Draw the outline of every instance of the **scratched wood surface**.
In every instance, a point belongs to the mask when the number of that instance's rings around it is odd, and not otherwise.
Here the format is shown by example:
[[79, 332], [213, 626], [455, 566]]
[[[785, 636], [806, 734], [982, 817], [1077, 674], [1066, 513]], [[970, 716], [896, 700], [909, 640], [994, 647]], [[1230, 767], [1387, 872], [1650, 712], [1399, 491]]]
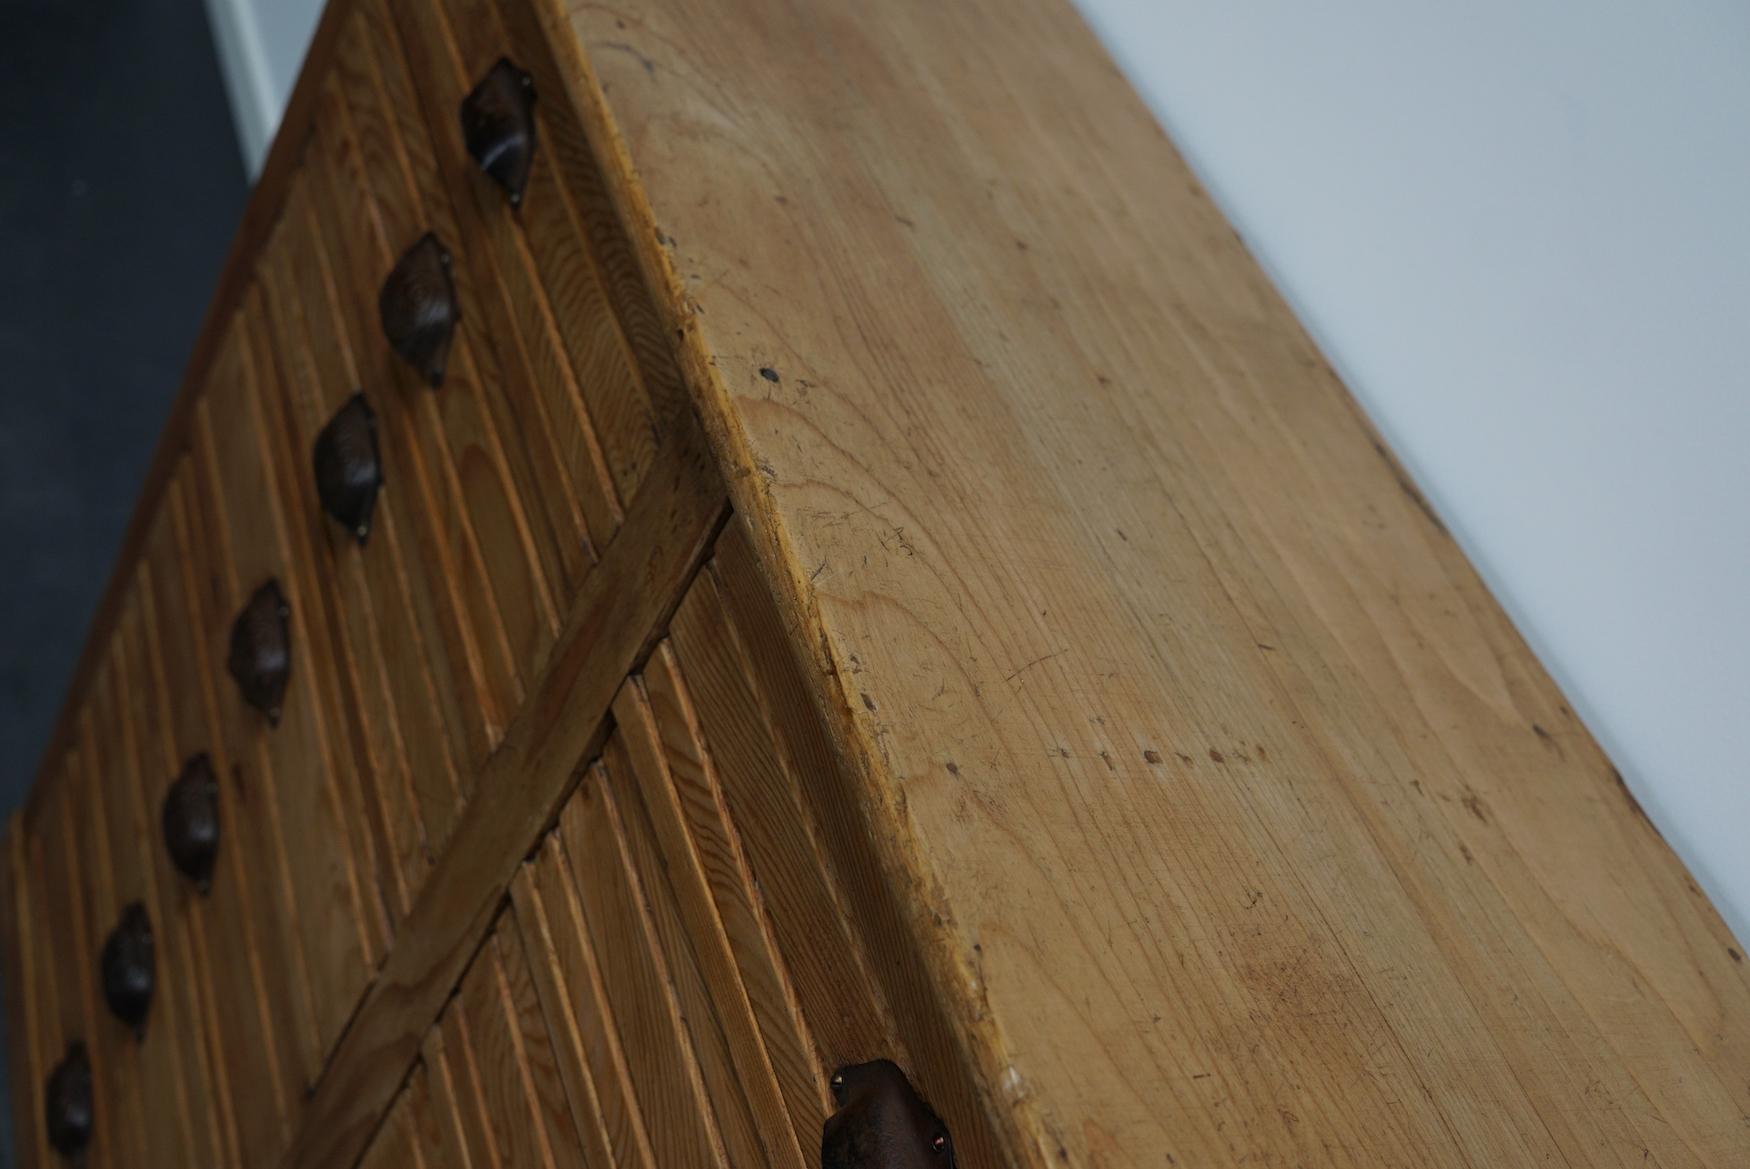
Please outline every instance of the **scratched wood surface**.
[[1750, 979], [1731, 938], [1248, 254], [1065, 0], [901, 0], [828, 7], [791, 0], [546, 3], [591, 135], [618, 148], [610, 173], [664, 300], [764, 564], [842, 753], [858, 767], [853, 791], [1014, 1160], [1040, 1165], [1739, 1164], [1750, 1145]]
[[[87, 1160], [346, 1166], [812, 1165], [834, 1065], [894, 1056], [951, 1124], [961, 1165], [1742, 1165], [1750, 1155], [1750, 980], [1734, 942], [1218, 213], [1064, 0], [880, 0], [838, 7], [783, 0], [343, 0], [333, 6], [211, 318], [35, 792], [8, 832], [4, 943], [23, 1150], [47, 1165], [39, 1083], [73, 1038], [93, 1049], [100, 1126]], [[430, 227], [452, 248], [463, 319], [448, 383], [434, 394], [389, 352], [376, 325], [376, 289], [399, 251]], [[519, 212], [460, 155], [455, 105], [500, 52], [535, 75], [540, 148]], [[361, 386], [376, 410], [389, 483], [368, 548], [356, 548], [314, 506], [306, 461], [316, 430]], [[266, 731], [223, 672], [236, 607], [269, 574], [291, 597], [296, 662], [283, 725]], [[223, 842], [213, 891], [201, 897], [167, 869], [153, 819], [169, 778], [203, 751], [219, 775]], [[101, 938], [135, 897], [153, 913], [164, 991], [141, 1043], [105, 1014], [94, 979]]]

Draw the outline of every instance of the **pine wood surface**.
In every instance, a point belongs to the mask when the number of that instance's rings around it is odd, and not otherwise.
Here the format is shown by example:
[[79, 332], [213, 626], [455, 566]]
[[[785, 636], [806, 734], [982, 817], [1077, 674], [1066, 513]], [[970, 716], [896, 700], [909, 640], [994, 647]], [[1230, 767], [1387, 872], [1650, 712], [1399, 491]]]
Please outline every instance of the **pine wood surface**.
[[[21, 1150], [49, 1165], [38, 1086], [73, 1034], [92, 1046], [101, 1124], [86, 1163], [451, 1164], [812, 1165], [837, 1064], [892, 1055], [952, 1123], [960, 1165], [1738, 1165], [1750, 1160], [1750, 980], [1736, 944], [1173, 149], [1064, 0], [607, 0], [335, 0], [232, 256], [30, 804], [7, 829], [4, 946]], [[453, 249], [464, 322], [443, 391], [418, 386], [377, 334], [375, 292], [396, 254], [429, 227]], [[462, 157], [453, 110], [468, 84], [505, 51], [536, 77], [539, 154], [518, 214]], [[366, 556], [319, 514], [305, 479], [314, 432], [361, 385], [378, 411], [389, 480]], [[296, 662], [283, 725], [269, 734], [223, 674], [229, 621], [268, 574], [291, 598]], [[226, 834], [211, 895], [197, 897], [164, 865], [154, 816], [169, 778], [198, 750], [212, 753]], [[126, 1039], [97, 996], [95, 952], [132, 897], [151, 906], [165, 988], [143, 1045]]]
[[1733, 941], [1236, 237], [1065, 0], [896, 0], [848, 6], [785, 0], [547, 1], [545, 19], [571, 86], [655, 282], [792, 637], [811, 655], [811, 685], [856, 776], [852, 791], [1015, 1161], [1043, 1165], [1732, 1165], [1750, 1151], [1750, 985]]

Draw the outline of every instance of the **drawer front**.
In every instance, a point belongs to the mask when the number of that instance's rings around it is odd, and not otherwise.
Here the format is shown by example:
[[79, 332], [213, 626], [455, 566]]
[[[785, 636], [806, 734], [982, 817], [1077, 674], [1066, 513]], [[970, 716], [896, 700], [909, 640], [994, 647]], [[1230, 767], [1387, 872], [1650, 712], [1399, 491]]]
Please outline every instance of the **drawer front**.
[[[835, 801], [844, 788], [745, 542], [732, 527], [698, 570], [727, 507], [674, 359], [566, 90], [567, 62], [524, 0], [337, 0], [284, 142], [271, 215], [211, 331], [60, 736], [27, 812], [7, 833], [9, 963], [22, 1138], [38, 1164], [57, 1161], [45, 1087], [71, 1048], [92, 1068], [88, 1164], [299, 1164], [305, 1150], [341, 1147], [337, 1160], [448, 1165], [812, 1166], [839, 1099], [835, 1070], [881, 1057], [897, 1060], [975, 1154], [990, 1147], [955, 1052], [854, 822]], [[112, 1012], [100, 963], [112, 930], [141, 918], [151, 925], [153, 993], [143, 1024]], [[482, 80], [523, 149], [514, 173], [475, 162]]]

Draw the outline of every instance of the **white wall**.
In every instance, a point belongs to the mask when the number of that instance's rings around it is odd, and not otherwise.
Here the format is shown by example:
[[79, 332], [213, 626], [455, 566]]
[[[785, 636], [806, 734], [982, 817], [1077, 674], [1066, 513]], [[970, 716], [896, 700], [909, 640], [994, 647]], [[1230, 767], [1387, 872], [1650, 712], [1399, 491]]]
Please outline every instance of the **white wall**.
[[323, 0], [205, 0], [228, 91], [243, 157], [250, 176], [258, 173], [301, 66], [303, 56], [323, 7]]
[[[1690, 866], [1740, 938], [1750, 942], [1750, 7], [1737, 0], [1468, 0], [1077, 0], [1458, 538], [1671, 844]], [[246, 141], [263, 143], [288, 91], [319, 5], [316, 0], [209, 0], [227, 45]]]
[[1742, 940], [1750, 940], [1750, 7], [1738, 0], [1439, 0], [1077, 0], [1089, 19], [1319, 341], [1669, 840]]

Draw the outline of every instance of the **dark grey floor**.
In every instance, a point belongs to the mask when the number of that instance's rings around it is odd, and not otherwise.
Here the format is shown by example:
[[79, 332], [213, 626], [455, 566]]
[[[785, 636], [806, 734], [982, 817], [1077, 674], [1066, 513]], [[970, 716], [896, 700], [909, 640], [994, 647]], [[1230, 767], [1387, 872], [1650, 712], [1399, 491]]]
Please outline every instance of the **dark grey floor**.
[[[29, 785], [132, 509], [133, 501], [246, 197], [246, 180], [202, 0], [0, 0], [0, 550], [0, 813], [10, 813]], [[12, 1166], [10, 1093], [0, 1112], [0, 1166]]]

